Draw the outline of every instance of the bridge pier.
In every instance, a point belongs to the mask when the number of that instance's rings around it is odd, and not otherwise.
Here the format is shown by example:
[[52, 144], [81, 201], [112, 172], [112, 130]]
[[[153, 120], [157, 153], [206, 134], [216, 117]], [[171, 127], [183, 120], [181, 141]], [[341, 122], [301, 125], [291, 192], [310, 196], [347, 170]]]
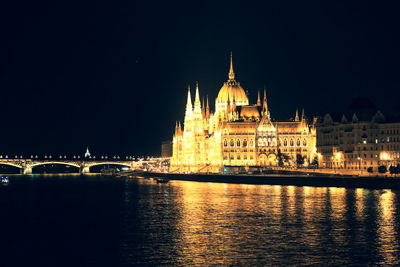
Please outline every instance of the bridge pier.
[[90, 167], [86, 166], [81, 166], [80, 171], [81, 175], [82, 174], [90, 173]]
[[22, 170], [23, 174], [26, 175], [32, 174], [32, 168], [29, 166], [25, 166]]

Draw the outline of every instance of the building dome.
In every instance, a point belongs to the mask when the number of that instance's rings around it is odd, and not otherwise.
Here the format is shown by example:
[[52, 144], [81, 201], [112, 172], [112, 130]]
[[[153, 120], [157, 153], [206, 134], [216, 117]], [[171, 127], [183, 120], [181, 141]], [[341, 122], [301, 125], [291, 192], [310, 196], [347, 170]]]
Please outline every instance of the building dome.
[[217, 101], [216, 99], [217, 103], [231, 103], [234, 101], [236, 105], [248, 105], [249, 101], [244, 90], [240, 85], [240, 84], [233, 80], [234, 81], [230, 80], [226, 82], [225, 82], [218, 94]]
[[226, 82], [224, 84], [220, 90], [217, 97], [216, 102], [218, 104], [229, 104], [233, 102], [234, 101], [236, 105], [248, 105], [249, 103], [248, 99], [244, 90], [240, 85], [241, 84], [237, 82], [236, 83], [234, 71], [233, 73], [232, 55], [231, 54], [230, 67], [229, 76], [229, 80]]

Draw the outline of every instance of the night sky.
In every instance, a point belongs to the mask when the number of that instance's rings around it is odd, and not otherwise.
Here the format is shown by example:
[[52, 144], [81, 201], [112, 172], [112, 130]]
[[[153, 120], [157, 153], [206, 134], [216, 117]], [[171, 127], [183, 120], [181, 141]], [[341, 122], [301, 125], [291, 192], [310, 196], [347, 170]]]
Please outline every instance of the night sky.
[[0, 42], [0, 64], [1, 118], [0, 155], [26, 154], [82, 154], [87, 146], [96, 155], [159, 155], [161, 142], [172, 138], [175, 122], [183, 119], [188, 85], [193, 87], [198, 80], [201, 96], [208, 95], [214, 111], [214, 101], [221, 86], [228, 79], [229, 54], [232, 50], [236, 78], [247, 91], [251, 103], [255, 103], [258, 90], [266, 87], [271, 115], [276, 119], [288, 119], [294, 116], [296, 108], [304, 108], [308, 116], [345, 109], [351, 99], [358, 96], [368, 96], [381, 108], [391, 110], [399, 107], [400, 69], [399, 5], [388, 1], [344, 1], [340, 4], [335, 1], [275, 1], [255, 3], [230, 1], [223, 3], [200, 1], [171, 2], [127, 1], [64, 1], [8, 1], [0, 6], [1, 37]]

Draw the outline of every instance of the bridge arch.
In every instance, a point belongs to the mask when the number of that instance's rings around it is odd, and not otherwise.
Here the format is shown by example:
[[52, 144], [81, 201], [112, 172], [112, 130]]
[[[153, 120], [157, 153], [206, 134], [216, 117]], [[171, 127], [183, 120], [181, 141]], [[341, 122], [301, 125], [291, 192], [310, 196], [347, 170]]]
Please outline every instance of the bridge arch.
[[64, 165], [71, 166], [79, 168], [82, 167], [79, 164], [70, 162], [53, 161], [52, 161], [50, 162], [43, 162], [35, 163], [30, 166], [32, 168], [39, 166], [46, 165]]
[[0, 165], [5, 165], [19, 168], [20, 169], [24, 168], [22, 166], [15, 163], [9, 162], [1, 162], [0, 160]]
[[96, 162], [85, 164], [85, 167], [91, 168], [92, 167], [102, 165], [118, 165], [122, 166], [131, 167], [131, 164], [130, 163], [122, 162], [115, 162], [109, 161], [111, 162]]

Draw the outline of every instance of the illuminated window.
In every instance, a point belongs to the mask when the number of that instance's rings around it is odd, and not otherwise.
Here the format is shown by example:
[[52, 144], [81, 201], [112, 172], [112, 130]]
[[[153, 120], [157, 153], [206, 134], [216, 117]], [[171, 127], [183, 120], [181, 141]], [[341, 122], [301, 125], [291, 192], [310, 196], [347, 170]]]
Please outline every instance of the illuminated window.
[[250, 147], [253, 147], [254, 146], [254, 142], [252, 138], [250, 141]]
[[286, 137], [284, 140], [284, 146], [287, 147], [288, 143]]
[[307, 146], [307, 139], [305, 137], [303, 140], [303, 146]]
[[233, 147], [234, 147], [234, 139], [231, 139], [230, 142], [230, 146]]
[[226, 147], [228, 146], [227, 139], [224, 139], [224, 144], [223, 142], [225, 148]]
[[237, 147], [240, 147], [241, 143], [240, 139], [237, 139]]
[[301, 142], [299, 137], [298, 139], [297, 137], [297, 146], [299, 147]]
[[259, 138], [258, 141], [258, 146], [262, 146], [262, 138]]
[[290, 140], [290, 146], [293, 147], [294, 145], [294, 140], [292, 137]]
[[247, 139], [244, 139], [243, 142], [243, 147], [247, 147]]

